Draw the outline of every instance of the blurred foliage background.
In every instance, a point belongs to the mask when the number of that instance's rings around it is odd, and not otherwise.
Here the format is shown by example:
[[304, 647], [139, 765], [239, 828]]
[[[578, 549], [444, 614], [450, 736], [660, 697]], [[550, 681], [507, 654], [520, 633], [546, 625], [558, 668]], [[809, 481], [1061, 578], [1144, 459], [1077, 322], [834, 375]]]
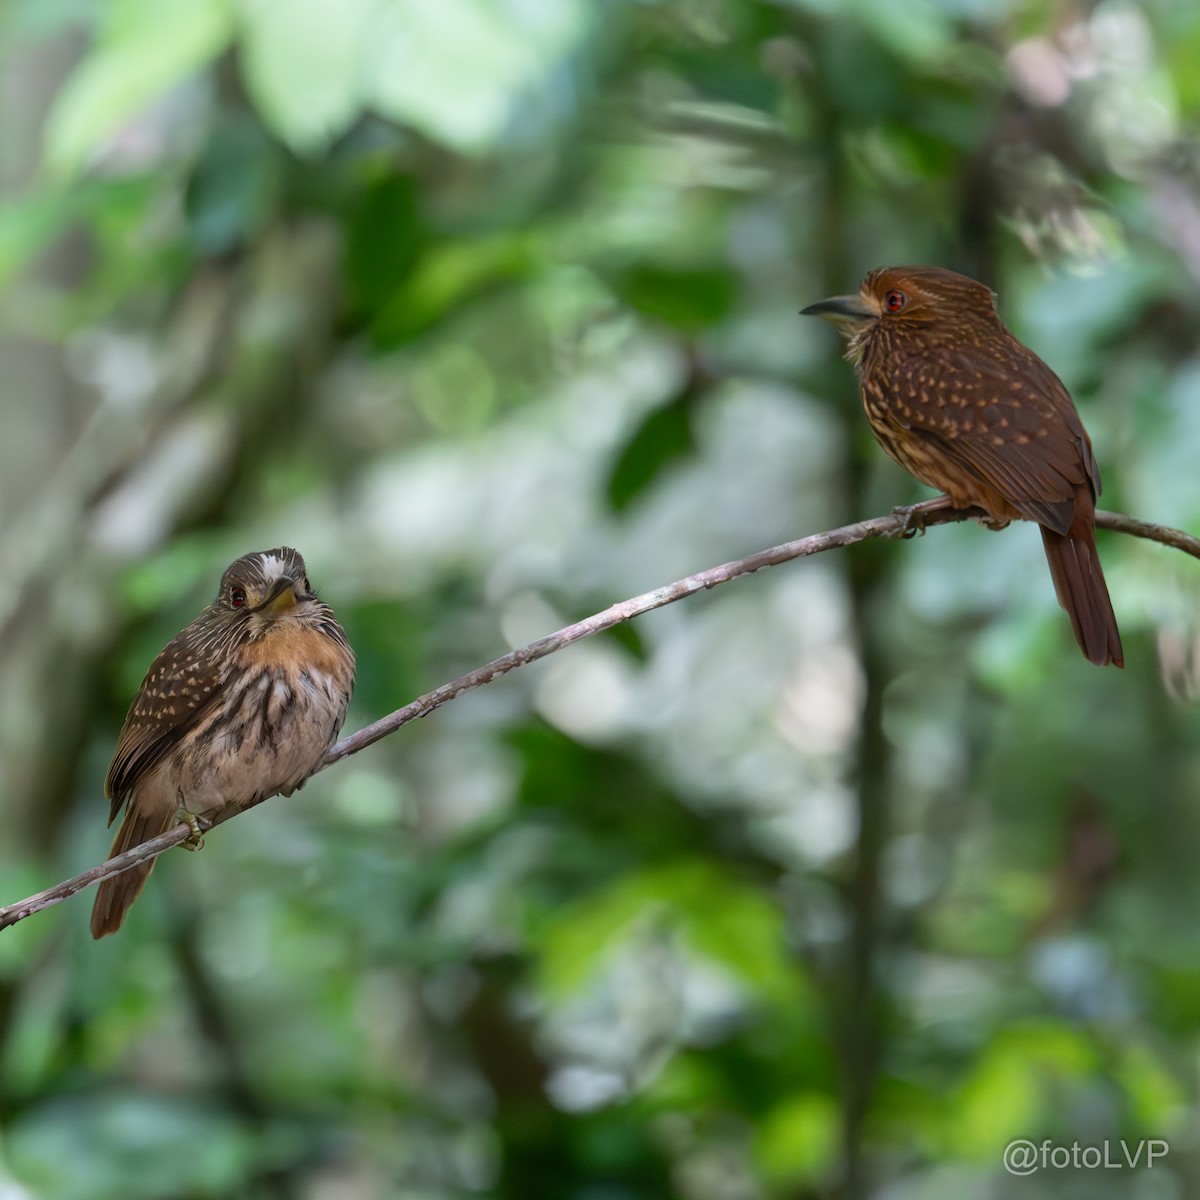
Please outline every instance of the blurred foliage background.
[[[105, 767], [130, 698], [155, 652], [210, 599], [225, 564], [247, 550], [292, 543], [346, 626], [361, 663], [349, 730], [515, 645], [674, 577], [923, 495], [873, 444], [833, 331], [795, 313], [882, 263], [932, 262], [970, 272], [997, 288], [1004, 317], [1068, 382], [1094, 438], [1111, 509], [1200, 529], [1200, 8], [1158, 0], [6, 0], [0, 3], [0, 357], [4, 380], [0, 472], [0, 901], [9, 902], [103, 859]], [[1132, 538], [1100, 538], [1129, 667], [1090, 668], [1056, 605], [1035, 529], [958, 527], [784, 566], [668, 609], [490, 685], [212, 834], [203, 855], [167, 854], [120, 936], [93, 944], [85, 895], [0, 934], [0, 1198], [211, 1197], [613, 1200], [1179, 1198], [1200, 1193], [1200, 860], [1197, 563]], [[1062, 1144], [1165, 1138], [1172, 1149], [1154, 1168], [1004, 1174], [1001, 1149], [1016, 1137]]]

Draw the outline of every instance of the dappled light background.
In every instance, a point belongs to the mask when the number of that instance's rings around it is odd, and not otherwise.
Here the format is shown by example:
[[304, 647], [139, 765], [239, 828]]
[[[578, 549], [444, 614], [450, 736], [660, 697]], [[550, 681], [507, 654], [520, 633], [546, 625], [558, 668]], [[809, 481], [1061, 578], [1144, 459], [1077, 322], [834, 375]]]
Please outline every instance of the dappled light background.
[[[296, 545], [360, 658], [350, 731], [468, 669], [625, 597], [781, 541], [879, 513], [926, 494], [873, 444], [833, 331], [796, 313], [883, 263], [936, 262], [988, 281], [1010, 326], [1063, 376], [1093, 437], [1110, 509], [1200, 530], [1200, 10], [1182, 3], [1048, 0], [437, 0], [11, 0], [0, 8], [0, 412], [0, 902], [11, 902], [104, 858], [104, 771], [127, 706], [155, 652], [209, 600], [226, 563], [250, 549]], [[92, 943], [84, 895], [0, 933], [0, 1196], [5, 1200], [207, 1197], [619, 1200], [1192, 1196], [1200, 1179], [1200, 642], [1200, 564], [1157, 546], [1102, 534], [1100, 547], [1127, 650], [1124, 673], [1086, 664], [1055, 601], [1036, 529], [958, 526], [779, 567], [671, 607], [493, 683], [212, 833], [202, 855], [166, 854], [119, 937]], [[1000, 1153], [1015, 1138], [1086, 1145], [1166, 1139], [1171, 1153], [1152, 1168], [1005, 1174]]]

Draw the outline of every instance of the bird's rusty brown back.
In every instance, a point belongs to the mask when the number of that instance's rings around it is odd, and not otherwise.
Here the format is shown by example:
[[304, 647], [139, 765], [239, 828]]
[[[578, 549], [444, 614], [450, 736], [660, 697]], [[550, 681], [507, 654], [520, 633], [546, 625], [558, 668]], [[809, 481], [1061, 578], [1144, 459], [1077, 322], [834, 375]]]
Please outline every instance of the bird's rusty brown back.
[[1102, 485], [1091, 443], [1065, 385], [1041, 359], [1011, 335], [999, 317], [991, 290], [973, 279], [935, 266], [883, 267], [868, 273], [857, 293], [818, 302], [802, 312], [831, 320], [848, 339], [846, 357], [855, 365], [865, 412], [875, 434], [888, 453], [922, 482], [943, 492], [952, 507], [983, 509], [997, 525], [1019, 517], [1039, 523], [1059, 600], [1070, 616], [1078, 642], [1091, 662], [1122, 664], [1123, 652], [1095, 547], [1094, 507]]

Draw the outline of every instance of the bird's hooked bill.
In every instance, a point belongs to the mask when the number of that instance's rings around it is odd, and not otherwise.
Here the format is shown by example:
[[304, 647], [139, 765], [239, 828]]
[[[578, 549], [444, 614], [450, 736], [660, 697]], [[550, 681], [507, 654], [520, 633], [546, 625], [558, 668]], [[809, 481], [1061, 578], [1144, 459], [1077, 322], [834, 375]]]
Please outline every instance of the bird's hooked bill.
[[801, 310], [799, 314], [825, 318], [837, 323], [844, 323], [852, 325], [877, 318], [880, 314], [878, 308], [873, 306], [859, 293], [837, 296], [819, 301]]
[[261, 604], [257, 605], [258, 611], [269, 610], [281, 610], [292, 607], [295, 603], [294, 587], [298, 577], [285, 575], [275, 582]]

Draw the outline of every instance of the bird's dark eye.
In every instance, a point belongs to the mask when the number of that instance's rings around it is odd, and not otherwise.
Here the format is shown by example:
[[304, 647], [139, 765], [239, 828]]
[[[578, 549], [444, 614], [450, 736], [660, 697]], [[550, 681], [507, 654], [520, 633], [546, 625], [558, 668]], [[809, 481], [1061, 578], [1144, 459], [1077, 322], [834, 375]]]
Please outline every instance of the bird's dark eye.
[[230, 588], [229, 597], [231, 606], [235, 608], [240, 608], [246, 605], [247, 597], [244, 588], [235, 585]]
[[312, 590], [308, 577], [304, 575], [303, 582], [303, 589], [306, 594], [311, 594]]
[[898, 312], [905, 307], [908, 297], [901, 291], [893, 289], [888, 292], [885, 297], [885, 308], [890, 313], [894, 313]]

